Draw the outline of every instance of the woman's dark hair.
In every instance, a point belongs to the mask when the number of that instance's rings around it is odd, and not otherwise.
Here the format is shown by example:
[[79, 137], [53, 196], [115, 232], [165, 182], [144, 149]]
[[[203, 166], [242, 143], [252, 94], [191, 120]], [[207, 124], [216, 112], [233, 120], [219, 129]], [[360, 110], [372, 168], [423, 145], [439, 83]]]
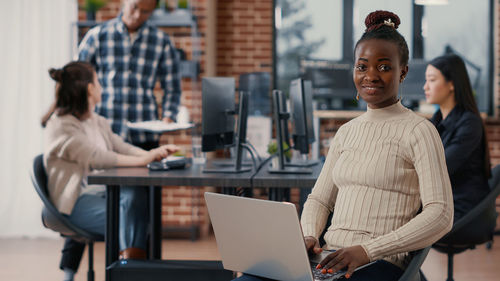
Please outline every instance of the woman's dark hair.
[[385, 40], [393, 42], [397, 45], [399, 50], [400, 60], [401, 65], [405, 66], [408, 64], [409, 56], [409, 51], [407, 43], [405, 39], [397, 30], [400, 24], [400, 18], [395, 14], [391, 12], [387, 11], [379, 10], [372, 12], [366, 17], [365, 22], [366, 29], [364, 33], [361, 38], [357, 42], [354, 50], [356, 50], [359, 44], [364, 41], [372, 39], [378, 39]]
[[[463, 110], [470, 111], [480, 118], [481, 118], [473, 92], [470, 81], [464, 61], [457, 54], [449, 54], [440, 56], [430, 61], [429, 64], [437, 68], [448, 82], [452, 82], [454, 89], [454, 96], [456, 105]], [[484, 123], [483, 124], [483, 146], [485, 155], [484, 166], [486, 175], [490, 176], [491, 172], [491, 167], [489, 153], [489, 148]]]
[[49, 71], [50, 77], [57, 82], [55, 92], [55, 101], [47, 113], [42, 117], [42, 127], [44, 127], [52, 114], [56, 111], [58, 115], [62, 115], [71, 114], [80, 119], [89, 111], [88, 96], [88, 84], [92, 83], [94, 78], [94, 69], [88, 62], [76, 61], [67, 64], [61, 69], [57, 69], [51, 68]]

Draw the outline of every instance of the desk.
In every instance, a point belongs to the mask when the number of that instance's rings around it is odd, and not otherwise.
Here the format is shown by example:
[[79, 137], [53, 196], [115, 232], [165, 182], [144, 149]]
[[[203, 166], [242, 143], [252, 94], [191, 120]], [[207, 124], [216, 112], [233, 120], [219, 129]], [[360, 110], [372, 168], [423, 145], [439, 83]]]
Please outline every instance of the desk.
[[[101, 184], [107, 186], [107, 210], [105, 239], [106, 257], [106, 268], [118, 259], [118, 255], [119, 247], [118, 243], [119, 219], [119, 207], [120, 185], [145, 186], [150, 186], [150, 223], [151, 227], [150, 248], [150, 259], [161, 259], [161, 186], [207, 186], [230, 187], [238, 186], [241, 187], [251, 187], [251, 180], [252, 172], [248, 172], [236, 174], [211, 174], [202, 172], [204, 165], [193, 164], [190, 168], [177, 170], [165, 171], [150, 171], [146, 168], [115, 168], [92, 174], [88, 176], [88, 184]], [[108, 280], [108, 274], [106, 274], [106, 280]]]
[[[161, 186], [194, 186], [241, 187], [245, 188], [258, 187], [270, 187], [274, 196], [273, 200], [279, 200], [283, 199], [282, 192], [286, 188], [293, 187], [308, 188], [312, 187], [321, 169], [321, 164], [313, 167], [313, 175], [273, 174], [268, 173], [265, 166], [257, 174], [253, 171], [235, 174], [221, 174], [203, 173], [204, 164], [194, 164], [185, 169], [166, 171], [150, 171], [146, 168], [115, 168], [88, 175], [88, 184], [101, 184], [107, 186], [107, 211], [105, 240], [106, 262], [106, 269], [118, 259], [119, 203], [120, 185], [150, 186], [150, 214], [151, 218], [150, 259], [161, 259]], [[106, 271], [106, 281], [112, 279]]]

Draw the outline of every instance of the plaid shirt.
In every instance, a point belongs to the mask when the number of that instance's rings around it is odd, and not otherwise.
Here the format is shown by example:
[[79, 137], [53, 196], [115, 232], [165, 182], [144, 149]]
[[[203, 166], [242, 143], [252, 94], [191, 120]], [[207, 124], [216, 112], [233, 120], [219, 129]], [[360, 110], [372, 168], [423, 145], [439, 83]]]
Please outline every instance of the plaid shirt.
[[137, 36], [133, 42], [120, 16], [89, 30], [83, 39], [79, 47], [79, 60], [90, 62], [95, 68], [100, 82], [103, 88], [102, 101], [96, 108], [97, 113], [111, 120], [112, 130], [131, 143], [141, 143], [159, 140], [159, 135], [155, 134], [133, 131], [128, 131], [126, 121], [136, 122], [141, 121], [156, 120], [158, 116], [158, 107], [153, 92], [157, 77], [164, 91], [162, 102], [162, 115], [176, 121], [181, 94], [180, 79], [178, 69], [179, 63], [176, 51], [167, 34], [145, 22], [137, 32]]

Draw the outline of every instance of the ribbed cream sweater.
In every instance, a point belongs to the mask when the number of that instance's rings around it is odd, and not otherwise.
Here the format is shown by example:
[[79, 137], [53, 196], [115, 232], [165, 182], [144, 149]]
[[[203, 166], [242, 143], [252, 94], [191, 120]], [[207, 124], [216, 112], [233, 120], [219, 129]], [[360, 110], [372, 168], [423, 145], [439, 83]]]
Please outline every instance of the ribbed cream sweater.
[[[304, 236], [313, 236], [317, 238], [321, 235], [330, 212], [334, 212], [331, 224], [324, 238], [327, 243], [326, 248], [337, 249], [361, 244], [371, 260], [384, 259], [402, 268], [406, 268], [408, 261], [407, 252], [431, 245], [451, 229], [453, 218], [453, 199], [442, 145], [438, 132], [430, 122], [404, 107], [399, 102], [388, 107], [380, 109], [368, 109], [366, 113], [348, 122], [339, 129], [332, 142], [325, 163], [313, 189], [305, 204], [301, 219]], [[422, 212], [417, 214], [421, 206]]]

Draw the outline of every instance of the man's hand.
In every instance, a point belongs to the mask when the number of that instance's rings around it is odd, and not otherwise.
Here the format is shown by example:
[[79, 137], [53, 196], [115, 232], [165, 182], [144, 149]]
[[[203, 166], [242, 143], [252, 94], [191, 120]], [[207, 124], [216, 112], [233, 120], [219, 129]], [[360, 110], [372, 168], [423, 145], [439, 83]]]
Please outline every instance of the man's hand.
[[340, 249], [330, 254], [324, 259], [320, 263], [317, 268], [323, 268], [324, 273], [334, 273], [346, 267], [347, 269], [346, 278], [350, 278], [357, 267], [364, 265], [370, 262], [368, 255], [365, 251], [360, 245]]
[[162, 120], [163, 122], [168, 123], [175, 123], [175, 121], [174, 121], [169, 117], [164, 117]]

